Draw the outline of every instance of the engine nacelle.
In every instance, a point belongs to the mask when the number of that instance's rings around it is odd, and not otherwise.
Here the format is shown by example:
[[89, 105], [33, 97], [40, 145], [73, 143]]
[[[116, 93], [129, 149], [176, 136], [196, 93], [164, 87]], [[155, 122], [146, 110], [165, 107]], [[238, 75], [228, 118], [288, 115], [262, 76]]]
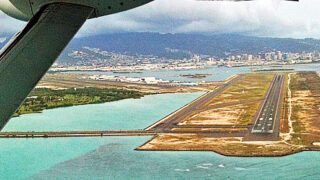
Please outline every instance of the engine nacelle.
[[20, 20], [27, 21], [32, 18], [33, 15], [31, 9], [30, 5], [28, 0], [0, 0], [0, 10], [12, 17]]

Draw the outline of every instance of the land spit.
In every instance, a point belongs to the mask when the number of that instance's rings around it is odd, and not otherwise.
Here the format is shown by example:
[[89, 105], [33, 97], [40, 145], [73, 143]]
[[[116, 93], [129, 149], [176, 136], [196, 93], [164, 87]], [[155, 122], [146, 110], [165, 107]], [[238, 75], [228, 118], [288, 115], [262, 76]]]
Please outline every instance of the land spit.
[[[320, 150], [320, 125], [319, 121], [320, 115], [320, 78], [316, 73], [310, 72], [289, 72], [287, 73], [280, 73], [285, 77], [281, 80], [273, 73], [241, 74], [234, 76], [219, 84], [214, 84], [214, 89], [210, 84], [207, 88], [201, 87], [194, 87], [194, 89], [208, 90], [206, 94], [175, 112], [143, 130], [123, 131], [80, 131], [58, 132], [4, 132], [0, 133], [0, 138], [37, 138], [66, 137], [115, 136], [154, 136], [150, 140], [135, 150], [150, 151], [212, 151], [227, 156], [260, 157], [269, 157], [282, 156], [297, 153], [303, 151], [316, 151]], [[272, 131], [253, 131], [254, 124], [258, 127], [259, 122], [264, 127], [268, 127], [268, 123], [274, 124]], [[263, 112], [269, 102], [274, 109], [270, 109], [265, 113], [270, 113], [270, 116], [264, 115]], [[269, 118], [265, 121], [261, 121], [260, 114]], [[272, 91], [273, 86], [281, 89], [279, 91]], [[278, 116], [274, 116], [273, 111], [279, 110]], [[270, 101], [270, 96], [274, 97], [276, 101]], [[279, 103], [275, 105], [272, 103]]]

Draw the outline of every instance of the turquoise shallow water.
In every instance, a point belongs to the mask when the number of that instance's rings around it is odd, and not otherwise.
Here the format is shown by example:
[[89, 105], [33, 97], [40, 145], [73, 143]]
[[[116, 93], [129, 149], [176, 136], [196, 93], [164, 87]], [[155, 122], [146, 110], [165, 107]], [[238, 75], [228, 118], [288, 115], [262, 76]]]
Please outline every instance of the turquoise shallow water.
[[88, 152], [95, 150], [98, 146], [106, 143], [103, 139], [95, 138], [97, 139], [81, 138], [59, 138], [55, 139], [0, 139], [0, 179], [3, 180], [24, 179], [50, 167], [56, 164], [85, 154]]
[[[137, 147], [152, 137], [100, 137], [98, 138], [65, 138], [43, 139], [0, 139], [0, 179], [8, 180], [15, 179], [93, 179], [128, 180], [135, 179], [139, 180], [186, 179], [267, 179], [320, 179], [320, 152], [305, 152], [291, 156], [276, 158], [248, 158], [226, 157], [210, 152], [147, 152], [133, 151]], [[55, 109], [46, 111], [40, 114], [31, 114], [12, 119], [6, 127], [4, 131], [41, 131], [64, 130], [94, 130], [117, 129], [142, 129], [151, 124], [201, 95], [202, 94], [166, 94], [149, 96], [139, 99], [129, 99], [116, 102], [94, 105], [89, 105]], [[317, 64], [313, 67], [302, 65], [299, 70], [319, 68]]]
[[52, 131], [85, 130], [118, 130], [143, 129], [152, 124], [163, 117], [195, 99], [204, 93], [186, 93], [184, 94], [168, 94], [152, 95], [146, 96], [140, 99], [129, 99], [113, 102], [101, 104], [88, 105], [71, 107], [46, 110], [43, 113], [24, 115], [20, 117], [14, 118], [7, 124], [3, 131]]
[[115, 139], [108, 139], [109, 143], [99, 148], [84, 155], [56, 165], [49, 169], [41, 172], [33, 176], [32, 179], [107, 179], [128, 180], [133, 179], [138, 180], [161, 179], [242, 179], [251, 180], [256, 179], [316, 179], [320, 178], [320, 171], [319, 173], [320, 164], [318, 161], [320, 157], [320, 153], [311, 152], [278, 158], [247, 158], [225, 157], [214, 153], [206, 152], [141, 152], [131, 150], [144, 142], [143, 138], [119, 138]]
[[67, 179], [74, 180], [81, 179], [85, 180], [98, 179], [136, 180], [165, 179], [175, 180], [184, 179], [244, 179], [248, 180], [261, 179], [320, 179], [319, 167], [320, 153], [314, 152], [306, 152], [285, 157], [275, 158], [248, 158], [226, 157], [210, 152], [157, 152], [135, 151], [132, 149], [144, 143], [150, 137], [105, 137], [103, 138], [68, 138], [46, 139], [26, 139], [0, 140], [0, 156], [1, 160], [0, 179]]
[[[118, 129], [142, 129], [152, 124], [163, 117], [202, 95], [204, 93], [188, 93], [186, 94], [166, 94], [146, 96], [140, 99], [128, 99], [120, 101], [101, 104], [90, 105], [53, 109], [42, 112], [44, 113], [24, 115], [20, 117], [12, 119], [7, 125], [3, 131], [44, 131], [67, 130], [95, 130]], [[28, 177], [57, 164], [85, 154], [98, 148], [99, 146], [118, 141], [124, 138], [58, 138], [56, 139], [0, 139], [0, 179], [19, 179]], [[120, 142], [125, 145], [130, 140]], [[141, 143], [149, 139], [144, 137]], [[128, 138], [133, 140], [134, 143], [136, 139]], [[127, 149], [128, 152], [133, 149]], [[142, 138], [135, 138], [138, 140]]]

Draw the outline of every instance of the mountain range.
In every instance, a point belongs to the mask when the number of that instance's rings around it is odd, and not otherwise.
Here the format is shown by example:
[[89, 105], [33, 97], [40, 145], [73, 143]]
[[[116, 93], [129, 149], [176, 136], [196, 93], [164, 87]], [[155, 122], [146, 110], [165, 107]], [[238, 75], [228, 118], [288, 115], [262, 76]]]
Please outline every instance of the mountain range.
[[[59, 58], [59, 62], [73, 62], [67, 55], [74, 50], [80, 50], [85, 46], [127, 55], [149, 55], [177, 59], [186, 57], [187, 59], [192, 54], [207, 55], [217, 57], [225, 57], [225, 53], [240, 54], [246, 53], [249, 54], [257, 54], [261, 52], [266, 52], [275, 50], [279, 50], [285, 52], [305, 52], [320, 51], [320, 40], [308, 38], [306, 39], [278, 38], [260, 37], [246, 36], [234, 34], [215, 34], [211, 35], [195, 34], [171, 34], [149, 33], [116, 33], [114, 34], [108, 34], [85, 37], [74, 38], [66, 49]], [[6, 38], [4, 42], [0, 41], [0, 47], [4, 46], [9, 38]]]

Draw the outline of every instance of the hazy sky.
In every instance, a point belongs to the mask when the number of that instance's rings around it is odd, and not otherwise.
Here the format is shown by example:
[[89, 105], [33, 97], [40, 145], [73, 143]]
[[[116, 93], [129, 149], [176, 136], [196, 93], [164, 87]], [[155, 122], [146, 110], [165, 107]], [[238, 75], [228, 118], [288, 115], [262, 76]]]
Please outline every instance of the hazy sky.
[[[77, 36], [83, 36], [113, 32], [122, 32], [126, 31], [135, 32], [142, 32], [179, 33], [187, 32], [204, 33], [237, 33], [247, 35], [278, 37], [286, 37], [303, 38], [307, 37], [320, 38], [320, 0], [302, 0], [298, 3], [294, 2], [285, 2], [278, 0], [259, 0], [252, 2], [201, 2], [193, 0], [157, 0], [147, 5], [126, 12], [90, 20], [85, 25]], [[11, 33], [16, 32], [22, 28], [25, 23], [10, 18], [0, 11], [0, 37], [7, 33]]]

